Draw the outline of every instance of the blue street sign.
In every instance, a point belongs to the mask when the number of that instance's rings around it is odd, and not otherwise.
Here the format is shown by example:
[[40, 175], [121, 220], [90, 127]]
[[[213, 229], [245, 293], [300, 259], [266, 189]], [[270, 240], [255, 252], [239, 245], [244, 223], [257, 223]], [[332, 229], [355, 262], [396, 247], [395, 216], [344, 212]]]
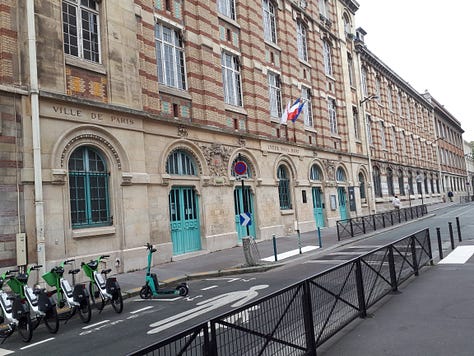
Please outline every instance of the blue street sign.
[[251, 213], [245, 212], [240, 214], [240, 225], [245, 227], [246, 226], [251, 225], [252, 221], [251, 220]]

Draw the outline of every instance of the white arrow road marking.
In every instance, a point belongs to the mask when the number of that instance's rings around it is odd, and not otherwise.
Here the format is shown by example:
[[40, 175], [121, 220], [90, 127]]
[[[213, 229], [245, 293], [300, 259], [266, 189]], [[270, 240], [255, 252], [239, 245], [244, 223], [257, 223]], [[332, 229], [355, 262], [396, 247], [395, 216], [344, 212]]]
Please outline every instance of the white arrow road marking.
[[134, 311], [131, 311], [130, 314], [132, 314], [139, 313], [139, 312], [153, 308], [152, 306], [148, 306]]
[[230, 292], [199, 302], [196, 307], [189, 310], [156, 322], [149, 325], [154, 329], [149, 330], [147, 334], [153, 334], [157, 333], [191, 319], [200, 315], [221, 307], [231, 303], [231, 308], [240, 306], [246, 303], [250, 300], [258, 296], [257, 290], [268, 288], [270, 285], [259, 285], [249, 288], [251, 289]]
[[[295, 249], [295, 250], [288, 251], [277, 255], [277, 257], [278, 261], [294, 256], [299, 254], [299, 249]], [[302, 253], [308, 252], [319, 248], [319, 246], [305, 246], [301, 248]], [[275, 261], [274, 255], [269, 257], [261, 259], [264, 261], [271, 262]]]
[[204, 296], [202, 295], [196, 295], [198, 296], [190, 297], [186, 297], [186, 299], [184, 300], [189, 301], [193, 301], [198, 298], [202, 298]]
[[[54, 336], [53, 338], [50, 338], [34, 343], [27, 346], [25, 346], [19, 349], [22, 350], [27, 349], [38, 345], [41, 344], [54, 340]], [[3, 355], [8, 355], [6, 354], [0, 354]]]
[[449, 255], [440, 261], [439, 260], [439, 264], [463, 264], [467, 262], [472, 256], [474, 253], [474, 246], [470, 245], [471, 246], [459, 246], [454, 249]]

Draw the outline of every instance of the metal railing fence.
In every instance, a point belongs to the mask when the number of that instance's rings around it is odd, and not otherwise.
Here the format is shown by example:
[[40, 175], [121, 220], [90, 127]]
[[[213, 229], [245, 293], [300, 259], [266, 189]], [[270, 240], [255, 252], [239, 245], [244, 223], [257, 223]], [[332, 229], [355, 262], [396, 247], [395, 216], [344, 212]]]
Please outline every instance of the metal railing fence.
[[417, 275], [420, 268], [432, 262], [432, 256], [429, 229], [425, 229], [329, 269], [310, 278], [224, 314], [179, 334], [132, 353], [129, 355], [194, 355], [213, 356], [248, 355], [316, 355], [316, 348], [333, 336], [356, 318], [365, 317], [369, 308], [386, 295], [397, 290], [399, 285], [413, 275]]
[[352, 218], [343, 220], [339, 220], [336, 222], [338, 241], [345, 238], [353, 237], [364, 234], [408, 221], [409, 221], [427, 214], [427, 209], [426, 205], [419, 205], [405, 208], [397, 210], [392, 210], [381, 213]]

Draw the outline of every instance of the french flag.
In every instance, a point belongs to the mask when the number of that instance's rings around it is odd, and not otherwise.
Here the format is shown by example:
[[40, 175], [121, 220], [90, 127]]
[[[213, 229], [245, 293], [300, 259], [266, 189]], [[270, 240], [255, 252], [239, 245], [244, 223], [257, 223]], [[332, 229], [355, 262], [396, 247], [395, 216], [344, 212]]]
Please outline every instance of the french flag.
[[305, 102], [301, 99], [303, 98], [298, 98], [291, 106], [289, 102], [283, 113], [280, 122], [280, 124], [285, 124], [289, 119], [293, 122], [295, 122], [300, 114], [303, 108]]

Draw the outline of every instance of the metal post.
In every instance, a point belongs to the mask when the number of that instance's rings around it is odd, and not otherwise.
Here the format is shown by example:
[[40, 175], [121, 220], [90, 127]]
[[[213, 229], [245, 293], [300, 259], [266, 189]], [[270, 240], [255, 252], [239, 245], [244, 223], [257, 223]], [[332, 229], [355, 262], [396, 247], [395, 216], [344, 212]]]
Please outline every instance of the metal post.
[[359, 317], [364, 318], [367, 316], [367, 310], [365, 301], [365, 297], [363, 281], [362, 272], [361, 262], [360, 258], [358, 258], [355, 263], [356, 263], [356, 271], [355, 269], [356, 283], [357, 293], [359, 305]]
[[300, 231], [301, 230], [297, 229], [298, 241], [299, 254], [302, 254], [302, 249], [301, 236]]
[[458, 238], [459, 242], [462, 242], [462, 239], [460, 227], [459, 217], [456, 217], [456, 221], [457, 227]]
[[437, 233], [437, 237], [438, 245], [439, 257], [441, 261], [444, 258], [443, 253], [441, 237], [440, 229], [438, 226], [436, 229]]
[[450, 238], [451, 244], [451, 248], [453, 251], [455, 247], [454, 242], [453, 230], [452, 226], [452, 222], [448, 222], [449, 228]]
[[416, 253], [416, 248], [415, 244], [416, 238], [415, 240], [415, 235], [412, 235], [411, 240], [411, 250], [413, 267], [415, 276], [418, 276], [419, 274], [419, 268]]
[[391, 283], [392, 292], [397, 292], [398, 288], [397, 277], [395, 266], [393, 251], [393, 245], [389, 245], [388, 256], [389, 267], [390, 277], [390, 285]]
[[302, 298], [303, 314], [305, 329], [305, 333], [307, 349], [306, 355], [312, 355], [316, 356], [316, 345], [314, 325], [312, 309], [310, 282], [307, 279], [303, 284], [303, 294]]
[[317, 231], [318, 237], [319, 247], [322, 248], [322, 243], [321, 234], [320, 227], [317, 227]]
[[278, 260], [277, 255], [277, 250], [276, 237], [274, 233], [272, 236], [273, 241], [273, 245], [274, 255], [275, 263]]

